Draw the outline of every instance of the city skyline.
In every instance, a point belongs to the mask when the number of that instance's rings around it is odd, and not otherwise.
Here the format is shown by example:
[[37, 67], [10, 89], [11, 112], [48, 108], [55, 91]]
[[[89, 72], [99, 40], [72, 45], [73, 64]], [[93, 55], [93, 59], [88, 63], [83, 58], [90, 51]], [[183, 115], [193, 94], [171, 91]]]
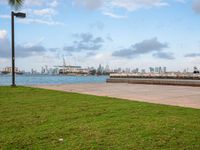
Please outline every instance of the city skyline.
[[[90, 66], [88, 66], [84, 68], [82, 66], [78, 66], [70, 65], [62, 64], [64, 65], [60, 65], [51, 67], [47, 66], [49, 65], [41, 66], [41, 68], [37, 70], [38, 69], [31, 68], [28, 70], [21, 70], [20, 68], [16, 67], [15, 68], [16, 72], [18, 72], [18, 74], [41, 74], [45, 75], [46, 74], [53, 75], [59, 74], [60, 71], [58, 70], [62, 70], [64, 68], [68, 68], [77, 69], [86, 70], [95, 74], [97, 73], [100, 72], [99, 75], [107, 75], [111, 73], [118, 73], [135, 74], [139, 73], [156, 74], [168, 73], [169, 74], [189, 74], [199, 72], [200, 68], [199, 68], [195, 66], [192, 68], [186, 68], [183, 70], [174, 71], [168, 70], [169, 69], [165, 66], [149, 66], [148, 68], [144, 68], [130, 67], [132, 68], [124, 67], [125, 68], [120, 67], [112, 68], [108, 65], [104, 66], [100, 64], [96, 67]], [[11, 73], [12, 71], [12, 67], [7, 67], [0, 69], [0, 75], [1, 73], [4, 74]], [[95, 73], [94, 72], [95, 70]]]
[[[62, 64], [62, 58], [65, 57], [67, 62], [73, 65], [80, 65], [84, 67], [91, 66], [97, 67], [99, 64], [108, 65], [113, 68], [121, 67], [126, 68], [138, 67], [139, 68], [148, 68], [151, 66], [166, 66], [171, 70], [182, 70], [200, 65], [200, 32], [199, 28], [200, 16], [200, 0], [153, 0], [149, 1], [145, 0], [140, 2], [132, 0], [116, 0], [106, 1], [108, 0], [72, 0], [68, 1], [62, 0], [50, 0], [46, 1], [42, 0], [27, 0], [20, 10], [27, 13], [27, 18], [23, 20], [16, 19], [16, 66], [24, 70], [29, 70], [32, 68], [39, 69], [44, 65], [52, 66]], [[10, 8], [4, 0], [0, 2], [1, 9], [0, 14], [0, 68], [11, 66], [10, 29]]]

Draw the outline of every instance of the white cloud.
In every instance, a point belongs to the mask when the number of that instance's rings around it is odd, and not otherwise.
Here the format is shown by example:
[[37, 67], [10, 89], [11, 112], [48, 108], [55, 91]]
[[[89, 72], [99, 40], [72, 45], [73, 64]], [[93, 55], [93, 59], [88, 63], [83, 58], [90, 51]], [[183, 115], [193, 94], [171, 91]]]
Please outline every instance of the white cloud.
[[41, 6], [45, 5], [45, 1], [43, 0], [25, 0], [25, 5], [33, 7], [31, 6]]
[[64, 23], [58, 21], [50, 20], [46, 20], [40, 19], [33, 18], [29, 19], [24, 19], [18, 20], [18, 22], [28, 24], [34, 23], [39, 24], [44, 24], [52, 26], [59, 25], [64, 25]]
[[0, 30], [0, 39], [5, 39], [3, 38], [7, 37], [7, 31], [5, 30]]
[[[57, 25], [61, 25], [61, 26], [65, 25], [64, 23], [57, 21], [54, 20], [50, 17], [45, 18], [47, 19], [41, 18], [42, 19], [38, 18], [32, 18], [28, 17], [25, 19], [18, 19], [17, 21], [18, 23], [29, 24], [33, 23], [36, 24], [43, 24], [53, 26]], [[10, 19], [10, 16], [6, 15], [0, 15], [0, 18], [5, 19]]]
[[[29, 57], [39, 55], [39, 56], [45, 54], [47, 51], [47, 49], [40, 44], [42, 42], [38, 41], [37, 43], [33, 43], [33, 41], [31, 45], [31, 43], [23, 44], [17, 44], [16, 47], [16, 57], [21, 57], [21, 58], [25, 57]], [[10, 58], [11, 54], [11, 43], [9, 39], [8, 40], [7, 31], [5, 30], [0, 30], [0, 46], [1, 44], [0, 51], [0, 58], [5, 58], [3, 59]]]
[[[57, 7], [59, 3], [58, 1], [60, 0], [26, 0], [23, 6], [20, 11], [25, 12], [26, 12], [27, 16], [25, 19], [17, 19], [17, 22], [22, 23], [28, 24], [33, 23], [38, 24], [55, 25], [64, 25], [64, 24], [54, 19], [54, 16], [57, 15], [56, 7]], [[10, 19], [10, 15], [6, 14], [0, 14], [0, 18], [5, 19]], [[8, 2], [4, 0], [4, 3]]]
[[110, 2], [113, 7], [121, 8], [125, 9], [129, 11], [134, 11], [138, 9], [145, 8], [158, 7], [163, 6], [167, 6], [168, 4], [169, 3], [162, 1], [164, 0], [113, 0]]
[[103, 6], [103, 4], [105, 0], [73, 0], [73, 4], [76, 5], [85, 7], [90, 10], [98, 9]]
[[145, 8], [158, 7], [165, 6], [169, 5], [166, 0], [76, 0], [72, 1], [75, 2], [72, 4], [79, 5], [83, 6], [89, 9], [98, 9], [103, 7], [114, 8], [120, 8], [125, 9], [129, 11], [134, 11], [138, 9]]
[[127, 18], [127, 16], [119, 15], [109, 12], [103, 12], [104, 15], [117, 19], [120, 19]]
[[182, 3], [186, 3], [186, 0], [176, 0], [177, 2]]
[[46, 39], [44, 37], [40, 37], [42, 38], [39, 38], [35, 41], [27, 42], [23, 44], [25, 47], [33, 47], [35, 45], [43, 45], [43, 41]]
[[[112, 55], [112, 56], [128, 58], [131, 58], [146, 54], [154, 52], [158, 54], [154, 55], [160, 58], [172, 58], [172, 54], [167, 53], [163, 52], [162, 51], [166, 48], [168, 48], [168, 44], [167, 43], [163, 43], [159, 41], [158, 40], [155, 36], [154, 38], [144, 40], [140, 42], [136, 43], [128, 48], [124, 48], [113, 52]], [[163, 53], [158, 53], [161, 52]]]
[[50, 7], [57, 7], [59, 3], [59, 0], [25, 0], [24, 4], [27, 8], [27, 6], [30, 7], [38, 6], [41, 7], [41, 6], [45, 7], [49, 6]]
[[50, 8], [51, 7], [57, 7], [58, 5], [58, 0], [55, 0], [49, 3]]
[[[28, 5], [28, 7], [43, 6], [57, 7], [59, 3], [59, 0], [24, 0], [24, 6], [27, 7]], [[0, 0], [0, 4], [7, 4], [8, 2], [8, 0]]]
[[46, 8], [38, 10], [33, 10], [33, 12], [35, 15], [44, 16], [44, 15], [51, 16], [56, 14], [56, 11], [54, 9], [50, 8]]
[[10, 19], [12, 17], [9, 15], [0, 15], [0, 18], [5, 19]]
[[146, 9], [156, 7], [160, 7], [167, 6], [170, 4], [166, 1], [168, 0], [73, 0], [73, 5], [85, 7], [86, 9], [93, 10], [97, 10], [97, 9], [101, 10], [103, 14], [110, 17], [119, 19], [120, 18], [124, 18], [127, 16], [121, 15], [117, 15], [115, 12], [116, 9], [123, 9], [127, 11], [131, 12], [135, 11], [139, 9]]

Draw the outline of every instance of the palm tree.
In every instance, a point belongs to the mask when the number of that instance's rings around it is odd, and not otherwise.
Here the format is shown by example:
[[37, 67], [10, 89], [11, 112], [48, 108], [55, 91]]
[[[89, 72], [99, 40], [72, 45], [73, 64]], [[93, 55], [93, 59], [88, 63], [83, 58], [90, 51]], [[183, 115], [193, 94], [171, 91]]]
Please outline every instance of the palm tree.
[[23, 3], [24, 0], [8, 0], [9, 4], [16, 9], [20, 7]]

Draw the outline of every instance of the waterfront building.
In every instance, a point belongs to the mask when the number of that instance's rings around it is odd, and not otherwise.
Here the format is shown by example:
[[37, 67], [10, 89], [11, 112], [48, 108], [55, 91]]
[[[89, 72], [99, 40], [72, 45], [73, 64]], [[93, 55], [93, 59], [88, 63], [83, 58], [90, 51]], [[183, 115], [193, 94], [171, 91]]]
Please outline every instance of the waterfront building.
[[104, 69], [101, 65], [100, 63], [99, 66], [97, 69], [97, 74], [101, 75], [102, 73], [103, 75]]
[[37, 71], [32, 68], [31, 71], [32, 76], [33, 75], [38, 74]]
[[145, 69], [143, 69], [142, 68], [141, 73], [144, 73], [142, 74], [146, 73]]
[[[3, 74], [11, 74], [12, 72], [12, 67], [7, 67], [3, 68], [4, 69], [0, 72]], [[15, 67], [15, 73], [18, 74], [23, 74], [24, 72], [19, 70], [19, 68], [17, 67]]]
[[130, 73], [131, 72], [130, 68], [126, 68], [125, 71], [125, 73]]
[[45, 74], [45, 68], [43, 66], [41, 69], [41, 74]]
[[139, 68], [136, 68], [132, 70], [132, 73], [138, 73], [139, 72]]
[[60, 66], [59, 73], [59, 74], [64, 75], [70, 75], [68, 76], [73, 75], [88, 75], [90, 73], [89, 69], [85, 69], [80, 66], [73, 66], [70, 65], [66, 66]]
[[110, 72], [110, 68], [109, 65], [106, 65], [105, 70], [105, 72]]
[[150, 73], [154, 73], [154, 68], [152, 67], [149, 68], [150, 72]]
[[165, 67], [163, 67], [163, 72], [166, 73], [167, 72], [167, 68]]
[[157, 67], [155, 67], [155, 73], [158, 73], [159, 72], [159, 68]]

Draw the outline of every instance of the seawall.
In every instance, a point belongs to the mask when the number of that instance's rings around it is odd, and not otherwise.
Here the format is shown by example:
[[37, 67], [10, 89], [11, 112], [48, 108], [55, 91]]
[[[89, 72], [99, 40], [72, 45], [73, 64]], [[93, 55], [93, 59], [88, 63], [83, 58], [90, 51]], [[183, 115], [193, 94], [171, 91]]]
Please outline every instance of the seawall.
[[194, 80], [184, 79], [157, 79], [149, 78], [151, 79], [146, 78], [148, 79], [142, 78], [115, 78], [109, 77], [111, 78], [107, 79], [107, 83], [122, 83], [139, 84], [148, 84], [165, 85], [169, 85], [186, 86], [195, 86], [200, 87], [200, 80], [196, 80], [192, 79]]

